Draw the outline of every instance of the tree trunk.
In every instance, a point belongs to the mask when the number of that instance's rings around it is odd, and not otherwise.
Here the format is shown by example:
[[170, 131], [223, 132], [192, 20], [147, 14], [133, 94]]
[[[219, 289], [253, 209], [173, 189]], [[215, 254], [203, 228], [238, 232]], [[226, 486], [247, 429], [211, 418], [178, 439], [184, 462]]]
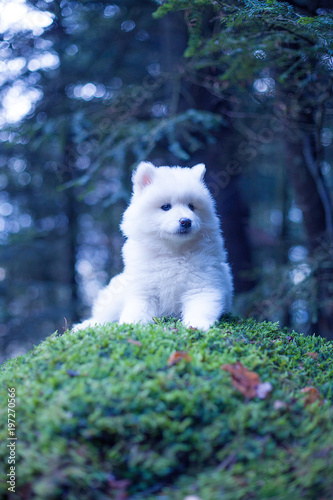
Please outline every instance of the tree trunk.
[[333, 339], [333, 302], [332, 298], [333, 286], [333, 274], [332, 217], [332, 202], [320, 171], [318, 156], [318, 149], [315, 144], [314, 135], [311, 130], [302, 130], [298, 129], [292, 140], [286, 140], [286, 147], [287, 171], [295, 196], [295, 201], [303, 213], [303, 221], [310, 257], [311, 266], [314, 274], [314, 280], [316, 284], [316, 295], [317, 313], [312, 319], [312, 332]]
[[[228, 254], [234, 278], [234, 286], [237, 293], [248, 291], [254, 286], [254, 280], [248, 276], [252, 268], [252, 259], [249, 241], [246, 229], [248, 221], [249, 212], [241, 197], [236, 181], [241, 169], [230, 160], [234, 157], [235, 144], [234, 132], [231, 127], [224, 127], [214, 133], [215, 143], [206, 142], [205, 148], [193, 153], [187, 164], [205, 163], [207, 167], [206, 182], [216, 202], [217, 212], [220, 217]], [[218, 99], [204, 88], [193, 84], [181, 75], [178, 79], [170, 80], [165, 88], [166, 93], [165, 98], [170, 104], [170, 110], [171, 114], [182, 112], [189, 108], [216, 113], [223, 115], [223, 110]], [[187, 44], [187, 31], [182, 14], [168, 14], [160, 20], [161, 30], [163, 40], [162, 49], [164, 53], [163, 70], [175, 76], [184, 67], [183, 54]], [[179, 163], [179, 159], [168, 154], [170, 162]]]

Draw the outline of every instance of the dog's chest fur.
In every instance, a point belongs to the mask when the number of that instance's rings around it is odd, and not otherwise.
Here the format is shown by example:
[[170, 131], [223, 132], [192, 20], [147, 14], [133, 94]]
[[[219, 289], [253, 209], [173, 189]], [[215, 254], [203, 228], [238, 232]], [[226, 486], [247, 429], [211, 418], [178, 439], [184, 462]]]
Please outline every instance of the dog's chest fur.
[[[125, 272], [131, 275], [135, 274], [136, 280], [135, 287], [144, 288], [145, 292], [156, 305], [158, 308], [158, 315], [173, 316], [179, 316], [182, 309], [182, 301], [184, 294], [195, 287], [204, 286], [209, 275], [213, 271], [216, 275], [216, 255], [214, 259], [209, 256], [203, 260], [202, 255], [198, 256], [198, 251], [191, 251], [190, 247], [187, 251], [182, 251], [158, 252], [148, 248], [148, 250], [136, 245], [130, 241], [126, 241], [127, 248], [124, 248]], [[128, 263], [126, 257], [127, 251], [131, 253], [131, 257]], [[135, 256], [135, 262], [133, 262], [133, 253]], [[135, 265], [135, 273], [133, 273], [134, 269], [131, 267]]]

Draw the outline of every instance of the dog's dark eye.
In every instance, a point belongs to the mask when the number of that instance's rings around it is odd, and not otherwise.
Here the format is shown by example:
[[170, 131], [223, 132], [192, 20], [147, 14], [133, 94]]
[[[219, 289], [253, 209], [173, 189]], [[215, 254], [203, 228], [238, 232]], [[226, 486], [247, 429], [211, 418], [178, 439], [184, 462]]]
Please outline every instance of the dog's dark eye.
[[161, 209], [165, 211], [169, 211], [172, 207], [173, 206], [169, 203], [163, 205], [162, 204]]
[[189, 209], [192, 211], [194, 211], [194, 205], [192, 204], [188, 204]]

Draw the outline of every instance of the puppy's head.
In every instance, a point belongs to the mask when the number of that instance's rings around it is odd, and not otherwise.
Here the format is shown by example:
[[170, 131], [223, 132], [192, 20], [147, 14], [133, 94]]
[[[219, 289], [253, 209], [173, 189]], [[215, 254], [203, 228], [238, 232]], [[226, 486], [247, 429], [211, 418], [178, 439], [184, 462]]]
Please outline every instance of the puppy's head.
[[191, 168], [173, 167], [156, 167], [150, 162], [141, 162], [133, 174], [133, 194], [130, 205], [125, 212], [121, 226], [123, 233], [130, 238], [154, 241], [161, 240], [166, 244], [167, 242], [180, 244], [200, 237], [212, 230], [217, 231], [219, 226], [215, 213], [214, 202], [203, 180], [205, 172], [205, 167], [202, 163]]

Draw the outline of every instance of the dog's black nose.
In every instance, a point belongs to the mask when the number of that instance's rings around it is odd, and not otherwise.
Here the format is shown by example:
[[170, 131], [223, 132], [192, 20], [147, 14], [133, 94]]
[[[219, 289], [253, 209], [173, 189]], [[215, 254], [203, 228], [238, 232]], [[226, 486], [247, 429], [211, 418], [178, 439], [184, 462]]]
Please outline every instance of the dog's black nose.
[[181, 218], [179, 221], [181, 227], [187, 229], [191, 227], [191, 220], [187, 218]]

